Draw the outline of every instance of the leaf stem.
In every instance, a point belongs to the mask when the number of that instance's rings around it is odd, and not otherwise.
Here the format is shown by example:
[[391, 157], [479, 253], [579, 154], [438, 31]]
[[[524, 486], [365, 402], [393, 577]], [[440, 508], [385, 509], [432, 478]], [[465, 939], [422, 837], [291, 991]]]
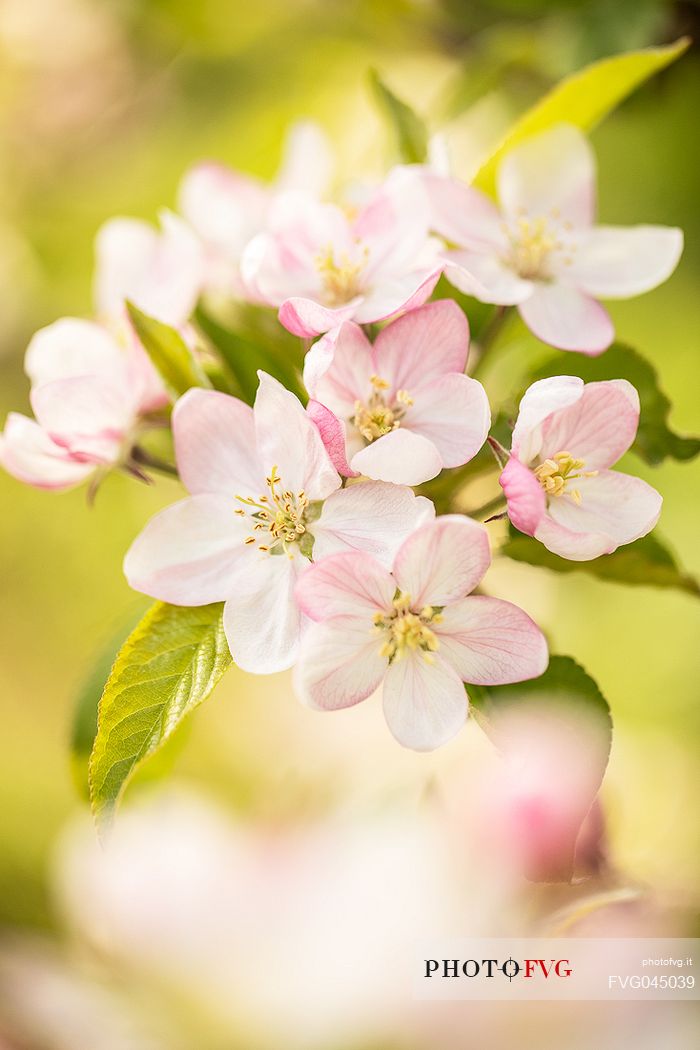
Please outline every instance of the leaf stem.
[[134, 464], [146, 467], [171, 477], [180, 477], [176, 466], [154, 456], [141, 447], [137, 445], [131, 450], [131, 459]]
[[482, 518], [489, 515], [493, 512], [505, 508], [506, 504], [505, 496], [502, 493], [477, 508], [466, 512], [471, 518]]

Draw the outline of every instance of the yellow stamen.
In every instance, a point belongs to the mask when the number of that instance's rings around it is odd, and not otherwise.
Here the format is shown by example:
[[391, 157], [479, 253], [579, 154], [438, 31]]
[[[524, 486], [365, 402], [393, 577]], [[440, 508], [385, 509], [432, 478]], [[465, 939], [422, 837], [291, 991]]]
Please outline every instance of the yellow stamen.
[[359, 260], [353, 262], [347, 253], [343, 253], [338, 259], [333, 248], [330, 244], [316, 256], [315, 265], [323, 280], [326, 304], [332, 307], [341, 305], [353, 299], [360, 291], [360, 277], [366, 265], [369, 253], [366, 247], [360, 252]]
[[415, 402], [407, 390], [399, 390], [392, 402], [381, 392], [389, 389], [391, 383], [377, 375], [372, 375], [369, 380], [373, 389], [367, 402], [356, 401], [354, 415], [351, 421], [365, 440], [369, 443], [399, 427], [407, 409]]
[[573, 456], [570, 452], [564, 450], [557, 453], [552, 457], [545, 460], [534, 469], [535, 474], [544, 490], [547, 497], [557, 497], [567, 494], [576, 505], [581, 505], [582, 497], [578, 489], [567, 490], [568, 483], [576, 479], [595, 477], [599, 471], [583, 471], [584, 461]]
[[412, 611], [410, 595], [399, 591], [392, 603], [392, 609], [385, 613], [379, 612], [374, 615], [373, 620], [376, 632], [383, 636], [383, 641], [379, 651], [381, 656], [392, 662], [401, 659], [409, 652], [420, 651], [425, 662], [431, 663], [434, 659], [432, 655], [439, 647], [439, 640], [430, 625], [441, 622], [440, 611], [426, 605], [418, 612]]

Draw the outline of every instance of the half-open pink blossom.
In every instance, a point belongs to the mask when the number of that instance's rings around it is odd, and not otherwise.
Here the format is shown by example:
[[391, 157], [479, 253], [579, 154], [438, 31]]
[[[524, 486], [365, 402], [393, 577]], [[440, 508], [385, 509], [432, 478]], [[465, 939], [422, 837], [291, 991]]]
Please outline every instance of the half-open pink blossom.
[[525, 141], [508, 152], [496, 175], [500, 209], [486, 196], [457, 180], [429, 172], [424, 178], [432, 204], [434, 229], [458, 248], [447, 252], [445, 275], [456, 287], [488, 304], [516, 305], [524, 321], [538, 338], [559, 348], [595, 355], [605, 350], [615, 337], [612, 321], [597, 299], [626, 298], [649, 291], [667, 279], [676, 267], [683, 247], [683, 233], [677, 228], [643, 225], [633, 227], [595, 226], [595, 159], [586, 137], [573, 125], [560, 124]]
[[507, 499], [509, 519], [519, 530], [540, 540], [550, 551], [570, 560], [581, 561], [596, 558], [647, 534], [657, 522], [663, 497], [642, 479], [608, 469], [629, 449], [636, 435], [639, 417], [639, 395], [625, 379], [585, 384], [579, 377], [559, 376], [535, 382], [525, 394], [513, 432], [512, 452], [499, 480]]
[[450, 299], [427, 304], [400, 317], [381, 331], [373, 346], [356, 323], [344, 322], [336, 335], [320, 340], [305, 357], [305, 381], [312, 399], [308, 411], [316, 422], [339, 472], [350, 476], [361, 474], [374, 479], [414, 485], [434, 477], [445, 467], [456, 467], [469, 461], [484, 444], [490, 424], [490, 408], [482, 384], [464, 374], [469, 344], [469, 327], [463, 311]]
[[142, 348], [133, 341], [123, 347], [112, 334], [96, 323], [74, 318], [64, 318], [42, 329], [33, 336], [26, 354], [25, 367], [32, 384], [30, 398], [35, 420], [13, 413], [9, 415], [0, 442], [0, 463], [12, 475], [23, 482], [45, 489], [66, 489], [84, 480], [98, 468], [112, 466], [128, 459], [136, 427], [142, 414], [158, 406], [158, 392], [154, 388], [152, 367]]
[[173, 414], [173, 429], [179, 474], [190, 495], [154, 517], [128, 551], [123, 569], [133, 588], [173, 604], [194, 606], [224, 600], [224, 625], [233, 657], [242, 668], [261, 674], [282, 670], [294, 662], [305, 621], [293, 595], [297, 578], [310, 561], [341, 551], [362, 550], [389, 564], [403, 538], [435, 513], [432, 504], [407, 488], [376, 482], [359, 483], [344, 489], [316, 428], [296, 397], [262, 371], [254, 408], [220, 392], [192, 389], [177, 402]]
[[239, 264], [245, 247], [254, 236], [264, 230], [270, 206], [278, 193], [294, 190], [320, 200], [328, 190], [333, 166], [331, 150], [324, 134], [314, 122], [301, 121], [292, 125], [286, 140], [281, 167], [274, 181], [266, 184], [255, 178], [211, 161], [198, 163], [186, 172], [179, 189], [179, 208], [186, 221], [199, 238], [205, 253], [205, 286], [210, 290], [241, 296], [245, 294], [239, 275]]
[[430, 750], [450, 740], [465, 723], [468, 701], [463, 682], [482, 685], [503, 684], [540, 676], [548, 664], [547, 645], [540, 630], [522, 609], [496, 598], [470, 595], [491, 563], [488, 536], [483, 525], [460, 515], [448, 515], [420, 527], [404, 541], [395, 556], [391, 572], [373, 558], [361, 552], [336, 554], [309, 568], [297, 583], [296, 592], [301, 609], [316, 622], [305, 635], [295, 680], [300, 697], [315, 710], [337, 710], [365, 700], [383, 682], [383, 708], [389, 728], [400, 743], [416, 750]]
[[367, 323], [382, 320], [426, 302], [442, 270], [437, 243], [429, 237], [429, 211], [427, 197], [419, 181], [397, 168], [359, 211], [318, 202], [296, 191], [280, 195], [271, 206], [267, 230], [253, 239], [244, 252], [241, 264], [242, 276], [251, 293], [279, 309], [280, 322], [291, 332], [310, 339], [337, 327], [345, 320]]

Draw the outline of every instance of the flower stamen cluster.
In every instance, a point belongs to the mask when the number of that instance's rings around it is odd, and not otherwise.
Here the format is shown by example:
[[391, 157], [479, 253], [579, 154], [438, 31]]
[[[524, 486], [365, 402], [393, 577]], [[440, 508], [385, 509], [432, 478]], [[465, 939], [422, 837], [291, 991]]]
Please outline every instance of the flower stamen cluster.
[[[568, 245], [559, 237], [558, 214], [554, 209], [549, 216], [541, 216], [531, 217], [525, 214], [520, 215], [512, 224], [504, 223], [503, 229], [507, 236], [510, 246], [507, 262], [522, 279], [548, 279], [552, 276], [550, 266], [553, 253], [565, 253], [562, 260], [565, 265], [572, 265], [575, 247], [572, 243]], [[571, 228], [571, 223], [564, 223], [564, 228]]]
[[355, 412], [352, 422], [364, 439], [370, 443], [398, 428], [407, 408], [415, 403], [407, 390], [399, 390], [391, 404], [381, 392], [389, 388], [389, 382], [376, 375], [372, 375], [370, 380], [374, 390], [367, 402], [355, 401]]
[[362, 250], [359, 260], [354, 263], [347, 253], [341, 253], [338, 262], [333, 246], [329, 245], [315, 257], [315, 265], [324, 282], [324, 297], [327, 304], [334, 307], [347, 303], [360, 293], [360, 276], [367, 263], [369, 252], [367, 246]]
[[[270, 495], [264, 494], [255, 499], [238, 495], [234, 498], [250, 510], [238, 508], [234, 512], [240, 516], [251, 516], [254, 520], [253, 533], [243, 541], [248, 545], [257, 544], [260, 551], [274, 554], [285, 553], [292, 557], [287, 545], [299, 543], [307, 532], [307, 517], [309, 513], [310, 501], [303, 490], [295, 494], [288, 490], [280, 490], [280, 479], [275, 465], [266, 480]], [[264, 539], [265, 543], [258, 543], [260, 538]], [[263, 532], [263, 537], [254, 534]]]
[[425, 663], [433, 663], [433, 653], [439, 649], [439, 640], [429, 624], [438, 624], [442, 619], [441, 611], [426, 604], [418, 613], [411, 610], [411, 595], [398, 591], [392, 602], [393, 611], [387, 613], [377, 612], [373, 619], [375, 631], [384, 637], [384, 641], [379, 651], [380, 656], [388, 659], [390, 663], [403, 658], [410, 651], [421, 651]]
[[546, 460], [534, 469], [535, 474], [548, 497], [557, 497], [568, 494], [578, 506], [582, 502], [581, 492], [577, 489], [566, 490], [568, 483], [576, 479], [596, 477], [599, 471], [582, 471], [585, 461], [573, 457], [570, 452], [563, 450]]

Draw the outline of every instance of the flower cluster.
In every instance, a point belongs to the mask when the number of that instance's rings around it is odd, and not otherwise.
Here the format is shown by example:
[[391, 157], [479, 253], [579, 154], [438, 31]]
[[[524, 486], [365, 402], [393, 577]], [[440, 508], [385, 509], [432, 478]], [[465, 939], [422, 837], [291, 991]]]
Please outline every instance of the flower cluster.
[[[177, 474], [189, 495], [154, 517], [129, 549], [123, 566], [132, 588], [182, 607], [224, 602], [223, 622], [231, 653], [242, 669], [263, 674], [293, 667], [297, 694], [315, 709], [336, 710], [364, 700], [382, 684], [385, 717], [397, 741], [418, 751], [438, 747], [457, 733], [468, 713], [467, 687], [511, 683], [542, 675], [549, 659], [543, 633], [520, 608], [482, 593], [474, 595], [491, 561], [486, 525], [463, 513], [455, 497], [489, 434], [492, 414], [483, 384], [466, 373], [471, 331], [463, 309], [442, 284], [439, 298], [429, 301], [442, 274], [453, 286], [487, 304], [514, 305], [535, 336], [562, 349], [598, 355], [613, 342], [612, 322], [597, 300], [646, 292], [669, 276], [681, 254], [681, 231], [657, 227], [594, 227], [594, 157], [581, 131], [563, 124], [522, 142], [505, 157], [497, 176], [499, 207], [479, 191], [422, 165], [394, 168], [381, 184], [347, 199], [328, 197], [333, 161], [319, 129], [301, 124], [292, 131], [281, 173], [269, 186], [215, 164], [197, 165], [182, 180], [178, 215], [163, 214], [160, 232], [139, 221], [115, 218], [97, 235], [96, 319], [63, 319], [35, 334], [25, 356], [35, 420], [12, 413], [0, 441], [0, 462], [18, 479], [41, 488], [63, 489], [116, 467], [141, 477], [149, 461], [139, 443], [150, 426], [172, 424]], [[585, 383], [566, 374], [529, 386], [499, 475], [511, 524], [564, 558], [587, 561], [647, 534], [659, 517], [661, 496], [644, 481], [609, 469], [633, 443], [639, 419], [638, 392], [625, 380]], [[275, 311], [282, 326], [302, 340], [305, 401], [299, 399], [275, 374], [274, 353], [261, 355], [257, 393], [252, 406], [226, 386], [188, 389], [172, 406], [151, 347], [140, 341], [126, 303], [175, 331], [179, 345], [202, 367], [211, 353], [192, 315], [201, 298]]]

